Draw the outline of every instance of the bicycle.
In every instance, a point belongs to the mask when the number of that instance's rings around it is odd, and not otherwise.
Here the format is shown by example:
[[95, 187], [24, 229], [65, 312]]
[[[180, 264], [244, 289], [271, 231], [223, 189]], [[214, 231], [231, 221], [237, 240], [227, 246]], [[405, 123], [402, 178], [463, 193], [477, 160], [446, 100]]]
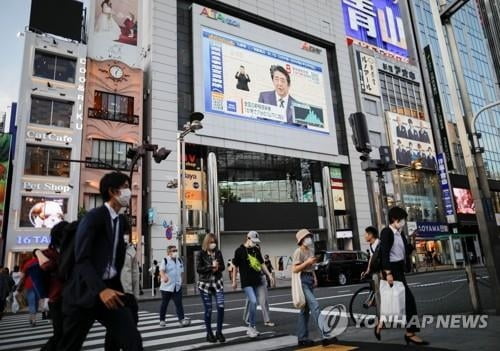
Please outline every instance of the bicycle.
[[[349, 304], [349, 315], [351, 320], [355, 325], [359, 323], [360, 326], [364, 326], [366, 322], [370, 321], [369, 325], [374, 325], [377, 314], [377, 307], [375, 295], [375, 291], [373, 288], [373, 283], [371, 277], [365, 277], [361, 278], [369, 283], [368, 285], [362, 287], [355, 292], [352, 297]], [[366, 316], [370, 316], [370, 319], [368, 320], [364, 318], [360, 320], [360, 316], [364, 317]]]

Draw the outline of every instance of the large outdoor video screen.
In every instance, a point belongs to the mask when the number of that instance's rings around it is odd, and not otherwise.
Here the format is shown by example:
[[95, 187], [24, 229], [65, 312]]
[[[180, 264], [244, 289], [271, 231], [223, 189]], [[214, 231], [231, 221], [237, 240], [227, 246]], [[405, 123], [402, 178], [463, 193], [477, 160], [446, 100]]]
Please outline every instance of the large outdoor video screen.
[[338, 155], [333, 103], [327, 49], [268, 28], [197, 5], [193, 5], [193, 46], [194, 102], [195, 110], [204, 113], [203, 128], [197, 134], [207, 136], [262, 145], [281, 147], [330, 155]]
[[232, 116], [260, 120], [319, 131], [328, 132], [328, 123], [324, 82], [324, 68], [321, 63], [309, 60], [251, 41], [204, 27], [202, 31], [203, 53], [204, 93], [205, 111]]

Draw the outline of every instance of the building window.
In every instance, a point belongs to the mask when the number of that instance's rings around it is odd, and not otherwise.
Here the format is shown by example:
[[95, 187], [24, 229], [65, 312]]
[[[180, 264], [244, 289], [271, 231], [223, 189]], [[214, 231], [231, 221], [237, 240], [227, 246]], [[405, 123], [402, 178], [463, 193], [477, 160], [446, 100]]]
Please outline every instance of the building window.
[[42, 98], [38, 97], [32, 97], [30, 121], [32, 123], [60, 127], [69, 128], [73, 109], [73, 102], [68, 102]]
[[54, 55], [49, 53], [38, 51], [35, 52], [34, 67], [34, 76], [69, 83], [75, 83], [76, 63], [76, 59], [68, 58]]
[[85, 208], [87, 211], [92, 209], [95, 208], [102, 206], [104, 203], [102, 196], [100, 194], [96, 194], [88, 193], [89, 194], [85, 194]]
[[20, 227], [37, 228], [52, 228], [64, 219], [67, 214], [68, 204], [68, 198], [39, 197], [23, 196], [21, 200]]
[[377, 116], [380, 114], [378, 112], [377, 101], [369, 99], [364, 99], [365, 111], [369, 114]]
[[89, 118], [95, 118], [116, 121], [133, 124], [139, 124], [139, 116], [134, 115], [134, 98], [126, 96], [97, 91], [94, 94], [94, 108], [89, 108]]
[[128, 149], [132, 148], [133, 144], [118, 141], [102, 140], [92, 140], [92, 156], [87, 158], [86, 161], [90, 161], [86, 165], [87, 167], [92, 168], [118, 169], [125, 170], [129, 169], [130, 165], [130, 161], [126, 157]]
[[420, 85], [417, 83], [388, 73], [383, 71], [379, 71], [379, 75], [381, 83], [380, 85], [384, 110], [400, 114], [414, 118], [425, 119], [425, 115], [420, 93]]
[[27, 145], [26, 151], [25, 168], [25, 174], [30, 175], [48, 176], [69, 177], [70, 173], [70, 163], [64, 160], [70, 160], [71, 148], [63, 148], [31, 145]]

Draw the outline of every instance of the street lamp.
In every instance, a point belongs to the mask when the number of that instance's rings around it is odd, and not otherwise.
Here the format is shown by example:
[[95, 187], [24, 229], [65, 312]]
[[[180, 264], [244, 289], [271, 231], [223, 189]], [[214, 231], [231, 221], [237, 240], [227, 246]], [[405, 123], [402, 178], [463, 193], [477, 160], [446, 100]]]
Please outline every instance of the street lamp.
[[[179, 180], [177, 184], [180, 206], [180, 214], [179, 225], [178, 240], [180, 235], [182, 250], [182, 254], [185, 264], [187, 263], [187, 249], [185, 227], [186, 229], [185, 198], [185, 173], [186, 163], [185, 156], [186, 158], [185, 147], [185, 136], [190, 133], [194, 133], [198, 130], [202, 129], [203, 127], [201, 123], [204, 117], [203, 113], [199, 112], [192, 112], [189, 121], [184, 126], [182, 132], [178, 133], [177, 139], [178, 145], [178, 152], [180, 161]], [[183, 284], [187, 284], [187, 269], [184, 269], [183, 278]], [[175, 187], [173, 181], [170, 185], [171, 189]]]

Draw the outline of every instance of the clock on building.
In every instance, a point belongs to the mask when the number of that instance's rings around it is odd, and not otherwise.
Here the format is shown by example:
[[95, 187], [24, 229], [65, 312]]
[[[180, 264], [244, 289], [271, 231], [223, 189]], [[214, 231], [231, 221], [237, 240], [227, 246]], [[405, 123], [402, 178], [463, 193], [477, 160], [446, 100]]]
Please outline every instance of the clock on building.
[[112, 77], [118, 80], [123, 78], [124, 74], [123, 69], [120, 67], [116, 65], [114, 65], [109, 68], [109, 72], [111, 76]]

